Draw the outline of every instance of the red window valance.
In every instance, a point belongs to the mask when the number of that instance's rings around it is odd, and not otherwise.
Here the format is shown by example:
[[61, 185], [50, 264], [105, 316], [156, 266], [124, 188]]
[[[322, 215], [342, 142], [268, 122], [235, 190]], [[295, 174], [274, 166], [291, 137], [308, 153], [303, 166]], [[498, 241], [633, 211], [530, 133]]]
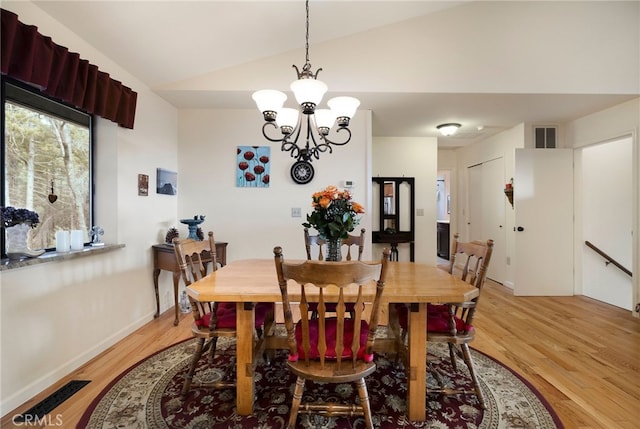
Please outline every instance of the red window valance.
[[116, 80], [110, 78], [108, 73], [100, 71], [98, 67], [81, 58], [77, 53], [71, 52], [65, 47], [55, 44], [50, 37], [41, 35], [35, 26], [26, 25], [19, 21], [17, 15], [9, 11], [1, 9], [1, 73], [24, 82], [37, 85], [44, 94], [67, 102], [91, 114], [98, 115], [117, 123], [123, 127], [133, 129], [137, 97], [137, 93]]

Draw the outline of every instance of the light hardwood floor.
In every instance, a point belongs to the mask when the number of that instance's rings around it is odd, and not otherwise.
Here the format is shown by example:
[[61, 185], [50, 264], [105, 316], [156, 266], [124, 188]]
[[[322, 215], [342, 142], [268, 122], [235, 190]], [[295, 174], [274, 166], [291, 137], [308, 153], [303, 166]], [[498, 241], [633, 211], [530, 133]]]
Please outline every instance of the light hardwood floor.
[[[632, 317], [630, 312], [584, 297], [514, 297], [509, 289], [489, 280], [485, 285], [476, 321], [477, 337], [471, 346], [497, 359], [520, 374], [542, 393], [557, 413], [567, 429], [592, 428], [612, 429], [621, 428], [628, 429], [637, 428], [640, 420], [640, 321]], [[71, 379], [90, 379], [93, 381], [51, 413], [51, 421], [62, 420], [64, 429], [75, 427], [81, 416], [94, 398], [119, 374], [150, 354], [183, 339], [190, 337], [190, 315], [182, 315], [179, 326], [173, 327], [173, 308], [151, 322], [39, 395], [3, 417], [0, 421], [1, 428], [22, 427], [12, 423], [12, 416], [28, 409]]]

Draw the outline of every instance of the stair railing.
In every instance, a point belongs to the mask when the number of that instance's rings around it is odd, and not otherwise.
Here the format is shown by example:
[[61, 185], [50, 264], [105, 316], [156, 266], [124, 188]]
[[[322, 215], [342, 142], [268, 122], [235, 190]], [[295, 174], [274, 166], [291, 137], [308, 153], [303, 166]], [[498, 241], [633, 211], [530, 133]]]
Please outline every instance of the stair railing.
[[611, 263], [618, 268], [631, 277], [632, 277], [632, 272], [626, 268], [614, 259], [601, 250], [590, 242], [585, 240], [585, 244], [605, 259], [605, 264], [607, 265]]

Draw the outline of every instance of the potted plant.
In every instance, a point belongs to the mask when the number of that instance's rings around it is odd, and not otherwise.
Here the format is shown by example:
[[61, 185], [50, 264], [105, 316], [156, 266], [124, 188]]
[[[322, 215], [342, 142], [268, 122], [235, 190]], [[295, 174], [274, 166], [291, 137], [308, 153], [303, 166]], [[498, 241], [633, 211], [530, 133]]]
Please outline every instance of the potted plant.
[[1, 224], [6, 231], [6, 251], [8, 259], [18, 259], [22, 257], [36, 257], [44, 253], [44, 249], [36, 250], [31, 250], [27, 244], [29, 231], [37, 226], [40, 221], [37, 212], [24, 208], [17, 208], [10, 206], [5, 207], [0, 207], [0, 214]]

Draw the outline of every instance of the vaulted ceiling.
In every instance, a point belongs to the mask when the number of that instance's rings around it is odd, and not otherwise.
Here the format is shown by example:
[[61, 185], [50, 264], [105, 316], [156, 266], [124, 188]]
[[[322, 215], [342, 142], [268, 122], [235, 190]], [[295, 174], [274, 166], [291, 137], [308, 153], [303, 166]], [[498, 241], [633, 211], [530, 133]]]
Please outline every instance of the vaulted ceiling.
[[[540, 2], [310, 0], [309, 59], [314, 69], [322, 67], [319, 78], [327, 83], [330, 95], [351, 95], [361, 99], [361, 109], [372, 110], [374, 136], [437, 136], [437, 124], [456, 121], [463, 125], [456, 138], [439, 138], [440, 147], [455, 147], [474, 142], [523, 122], [546, 125], [560, 124], [638, 96], [640, 92], [640, 1], [601, 1]], [[255, 109], [250, 93], [266, 87], [286, 91], [296, 75], [291, 66], [305, 64], [305, 5], [303, 0], [271, 1], [36, 1], [32, 2], [178, 108]], [[5, 0], [2, 7], [11, 10], [17, 3]]]

